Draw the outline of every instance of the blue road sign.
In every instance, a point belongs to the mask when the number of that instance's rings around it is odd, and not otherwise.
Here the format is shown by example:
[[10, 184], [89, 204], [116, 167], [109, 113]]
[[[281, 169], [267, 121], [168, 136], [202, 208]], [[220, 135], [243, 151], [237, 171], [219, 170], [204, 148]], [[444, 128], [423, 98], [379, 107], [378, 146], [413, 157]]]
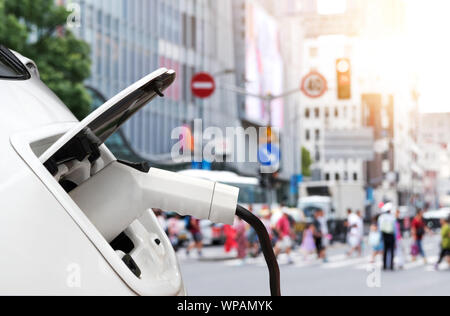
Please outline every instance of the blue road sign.
[[279, 147], [276, 145], [270, 143], [262, 145], [259, 149], [258, 154], [258, 159], [261, 165], [269, 167], [273, 166], [277, 166], [280, 162], [280, 156], [281, 156]]

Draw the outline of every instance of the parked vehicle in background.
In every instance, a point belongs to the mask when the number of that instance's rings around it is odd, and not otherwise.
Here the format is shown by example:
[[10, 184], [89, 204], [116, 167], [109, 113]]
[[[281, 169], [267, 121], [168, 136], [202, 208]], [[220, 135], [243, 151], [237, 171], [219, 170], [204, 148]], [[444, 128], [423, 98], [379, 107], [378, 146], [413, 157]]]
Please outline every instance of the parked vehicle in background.
[[333, 202], [331, 197], [327, 196], [305, 196], [307, 197], [300, 198], [298, 204], [298, 208], [301, 209], [307, 219], [311, 219], [314, 217], [314, 213], [318, 210], [323, 210], [327, 219], [331, 219], [334, 215]]
[[304, 213], [307, 218], [311, 218], [314, 214], [315, 210], [319, 209], [323, 210], [329, 225], [329, 229], [335, 241], [345, 241], [346, 235], [346, 229], [344, 224], [347, 218], [347, 210], [350, 209], [353, 211], [361, 211], [364, 217], [365, 210], [366, 194], [362, 185], [358, 183], [348, 183], [310, 182], [304, 182], [300, 187], [300, 197], [298, 202], [298, 206]]
[[306, 227], [308, 223], [312, 223], [314, 220], [314, 215], [316, 211], [322, 210], [330, 228], [334, 228], [334, 215], [333, 213], [334, 211], [331, 197], [327, 196], [306, 196], [300, 198], [298, 202], [298, 212], [303, 214], [304, 219], [303, 223], [297, 223], [296, 228], [296, 233], [298, 237], [300, 243], [302, 239], [303, 231]]
[[310, 197], [325, 197], [330, 199], [317, 200], [318, 203], [324, 202], [318, 206], [322, 207], [329, 208], [329, 202], [331, 199], [331, 207], [329, 210], [323, 209], [326, 213], [328, 210], [329, 217], [334, 220], [342, 220], [346, 219], [348, 209], [355, 211], [359, 210], [363, 212], [365, 208], [366, 194], [362, 185], [358, 183], [345, 183], [313, 182], [306, 182], [301, 185], [300, 189], [301, 193], [299, 202], [308, 201], [303, 199]]
[[441, 228], [441, 220], [444, 219], [448, 219], [450, 215], [450, 208], [441, 208], [443, 209], [434, 210], [430, 210], [426, 212], [425, 212], [423, 217], [426, 224], [429, 228], [433, 230]]

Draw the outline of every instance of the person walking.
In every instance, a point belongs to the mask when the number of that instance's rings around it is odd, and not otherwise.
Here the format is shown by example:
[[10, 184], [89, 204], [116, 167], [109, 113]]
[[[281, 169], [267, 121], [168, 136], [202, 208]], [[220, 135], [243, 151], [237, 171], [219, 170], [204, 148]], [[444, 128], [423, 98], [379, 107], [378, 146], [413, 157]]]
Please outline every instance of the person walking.
[[383, 265], [384, 270], [394, 270], [395, 245], [395, 225], [396, 221], [395, 217], [391, 213], [391, 208], [386, 208], [383, 214], [379, 217], [378, 222], [378, 226], [382, 234], [383, 242], [384, 246]]
[[[261, 218], [261, 221], [266, 229], [270, 239], [272, 246], [275, 246], [274, 240], [274, 236], [273, 231], [271, 219], [271, 214], [270, 210], [266, 209], [263, 209], [260, 214]], [[258, 238], [257, 237], [257, 242], [252, 251], [253, 251], [255, 257], [259, 256], [262, 252]]]
[[249, 250], [249, 255], [252, 257], [257, 257], [259, 254], [259, 240], [256, 232], [251, 226], [247, 232], [247, 238]]
[[177, 252], [181, 246], [182, 243], [179, 238], [179, 235], [183, 227], [183, 223], [181, 219], [180, 215], [176, 214], [178, 215], [172, 216], [169, 220], [168, 218], [167, 224], [168, 236], [175, 251]]
[[237, 248], [236, 236], [236, 232], [235, 228], [230, 225], [225, 225], [223, 229], [225, 237], [224, 249], [225, 253], [228, 253]]
[[357, 252], [360, 257], [362, 254], [362, 249], [361, 245], [363, 237], [363, 232], [364, 228], [362, 219], [360, 218], [358, 214], [352, 213], [348, 217], [347, 223], [348, 227], [348, 242], [350, 246], [350, 251], [346, 254], [350, 257], [352, 256], [353, 252]]
[[347, 209], [347, 217], [345, 220], [343, 225], [344, 225], [345, 236], [344, 240], [350, 245], [349, 240], [350, 236], [350, 232], [351, 228], [350, 225], [350, 221], [351, 221], [353, 216], [353, 212], [351, 209]]
[[446, 256], [447, 260], [450, 266], [450, 215], [447, 219], [443, 219], [442, 222], [441, 237], [442, 235], [441, 247], [441, 251], [439, 259], [435, 266], [435, 269], [438, 270], [441, 263]]
[[423, 248], [423, 238], [426, 232], [427, 232], [427, 228], [423, 219], [424, 210], [419, 210], [416, 215], [412, 222], [411, 226], [411, 230], [414, 243], [413, 242], [412, 251], [413, 260], [414, 262], [419, 254], [424, 260], [427, 264], [427, 258]]
[[272, 227], [271, 218], [272, 215], [270, 211], [271, 210], [265, 209], [261, 211], [261, 220], [267, 231], [270, 239], [273, 240], [273, 231]]
[[[253, 227], [250, 227], [247, 232], [247, 239], [249, 254], [250, 256], [255, 258], [259, 256], [260, 252], [260, 248], [259, 241], [257, 233]], [[253, 208], [251, 205], [250, 208], [251, 212], [253, 212]]]
[[316, 251], [316, 247], [314, 239], [314, 229], [315, 231], [314, 225], [310, 224], [307, 224], [306, 228], [303, 233], [302, 243], [300, 248], [305, 260], [309, 257], [308, 256], [312, 254]]
[[279, 238], [274, 250], [276, 257], [282, 252], [285, 252], [288, 257], [288, 264], [292, 264], [293, 261], [290, 255], [291, 254], [292, 246], [291, 230], [289, 218], [287, 213], [283, 212], [282, 216], [278, 221], [276, 225], [276, 230], [278, 234]]
[[364, 218], [362, 213], [359, 209], [356, 214], [357, 214], [358, 218], [358, 224], [360, 240], [359, 241], [359, 257], [362, 257], [362, 253], [364, 249]]
[[320, 219], [322, 210], [316, 210], [314, 214], [313, 227], [314, 225], [314, 239], [318, 258], [324, 260], [325, 263], [326, 261], [326, 254], [325, 250], [323, 246], [323, 238], [325, 237], [322, 233], [322, 229]]
[[384, 247], [381, 232], [379, 231], [378, 224], [378, 218], [380, 217], [374, 217], [372, 221], [372, 226], [371, 224], [370, 231], [368, 241], [369, 245], [372, 249], [372, 257], [370, 263], [375, 263], [378, 255], [382, 255]]
[[200, 220], [196, 219], [192, 217], [187, 217], [187, 223], [186, 227], [190, 233], [192, 237], [192, 242], [187, 248], [186, 253], [188, 257], [189, 255], [191, 250], [195, 248], [197, 249], [198, 256], [202, 258], [203, 240], [203, 236], [201, 232], [200, 225]]
[[322, 258], [325, 264], [328, 262], [327, 255], [327, 249], [332, 238], [329, 232], [327, 219], [323, 210], [320, 210], [320, 214], [319, 221], [321, 230], [322, 238]]
[[402, 220], [401, 218], [401, 214], [400, 210], [396, 210], [396, 223], [395, 221], [396, 228], [395, 233], [396, 231], [396, 250], [397, 264], [400, 269], [404, 269], [405, 259], [403, 244], [403, 238], [401, 224]]
[[247, 236], [247, 228], [246, 224], [241, 218], [237, 218], [235, 224], [236, 237], [237, 249], [237, 253], [238, 259], [241, 259], [241, 263], [245, 265], [245, 261], [247, 254], [247, 249], [248, 245]]

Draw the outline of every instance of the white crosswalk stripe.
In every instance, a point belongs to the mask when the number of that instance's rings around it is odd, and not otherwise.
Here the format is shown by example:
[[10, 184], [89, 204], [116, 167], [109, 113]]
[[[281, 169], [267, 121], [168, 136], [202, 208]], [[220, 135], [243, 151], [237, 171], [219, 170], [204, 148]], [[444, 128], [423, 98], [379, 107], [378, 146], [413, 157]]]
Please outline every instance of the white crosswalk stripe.
[[356, 258], [352, 259], [350, 258], [346, 260], [336, 262], [326, 263], [323, 266], [323, 268], [328, 269], [333, 269], [346, 267], [359, 264], [364, 262], [368, 262], [368, 258], [361, 257], [363, 258]]
[[[324, 269], [332, 269], [351, 268], [357, 270], [364, 270], [373, 269], [373, 267], [382, 268], [382, 261], [380, 257], [375, 264], [370, 262], [371, 256], [355, 258], [356, 257], [350, 258], [343, 254], [336, 255], [328, 257], [328, 262], [324, 264], [321, 260], [313, 259], [305, 260], [303, 256], [299, 254], [292, 254], [292, 258], [294, 262], [291, 266], [297, 268], [308, 268], [308, 267]], [[419, 268], [423, 268], [429, 272], [435, 271], [433, 264], [437, 261], [438, 257], [434, 256], [432, 257], [428, 257], [428, 265], [421, 259], [414, 261], [409, 257], [406, 264], [404, 265], [402, 270], [410, 270]], [[257, 258], [248, 258], [243, 261], [240, 259], [235, 259], [224, 261], [223, 264], [227, 266], [235, 267], [243, 265], [250, 265], [258, 267], [267, 267], [264, 259], [262, 256]], [[282, 266], [289, 264], [286, 256], [281, 255], [279, 259], [279, 264]]]

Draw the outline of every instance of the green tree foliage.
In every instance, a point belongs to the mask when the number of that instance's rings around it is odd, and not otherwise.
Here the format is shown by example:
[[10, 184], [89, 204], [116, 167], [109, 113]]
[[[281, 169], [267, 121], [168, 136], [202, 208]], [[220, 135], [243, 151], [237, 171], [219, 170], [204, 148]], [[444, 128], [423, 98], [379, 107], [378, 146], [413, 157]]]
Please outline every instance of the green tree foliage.
[[41, 78], [69, 108], [78, 119], [83, 119], [90, 111], [91, 97], [82, 83], [90, 76], [90, 48], [88, 44], [76, 38], [65, 26], [69, 13], [64, 7], [56, 5], [54, 0], [0, 0], [0, 44], [17, 51], [23, 55], [35, 61], [39, 69]]
[[302, 147], [302, 168], [302, 172], [305, 177], [310, 177], [311, 175], [311, 171], [310, 167], [311, 167], [313, 161], [312, 160], [310, 152], [306, 149], [307, 148]]

